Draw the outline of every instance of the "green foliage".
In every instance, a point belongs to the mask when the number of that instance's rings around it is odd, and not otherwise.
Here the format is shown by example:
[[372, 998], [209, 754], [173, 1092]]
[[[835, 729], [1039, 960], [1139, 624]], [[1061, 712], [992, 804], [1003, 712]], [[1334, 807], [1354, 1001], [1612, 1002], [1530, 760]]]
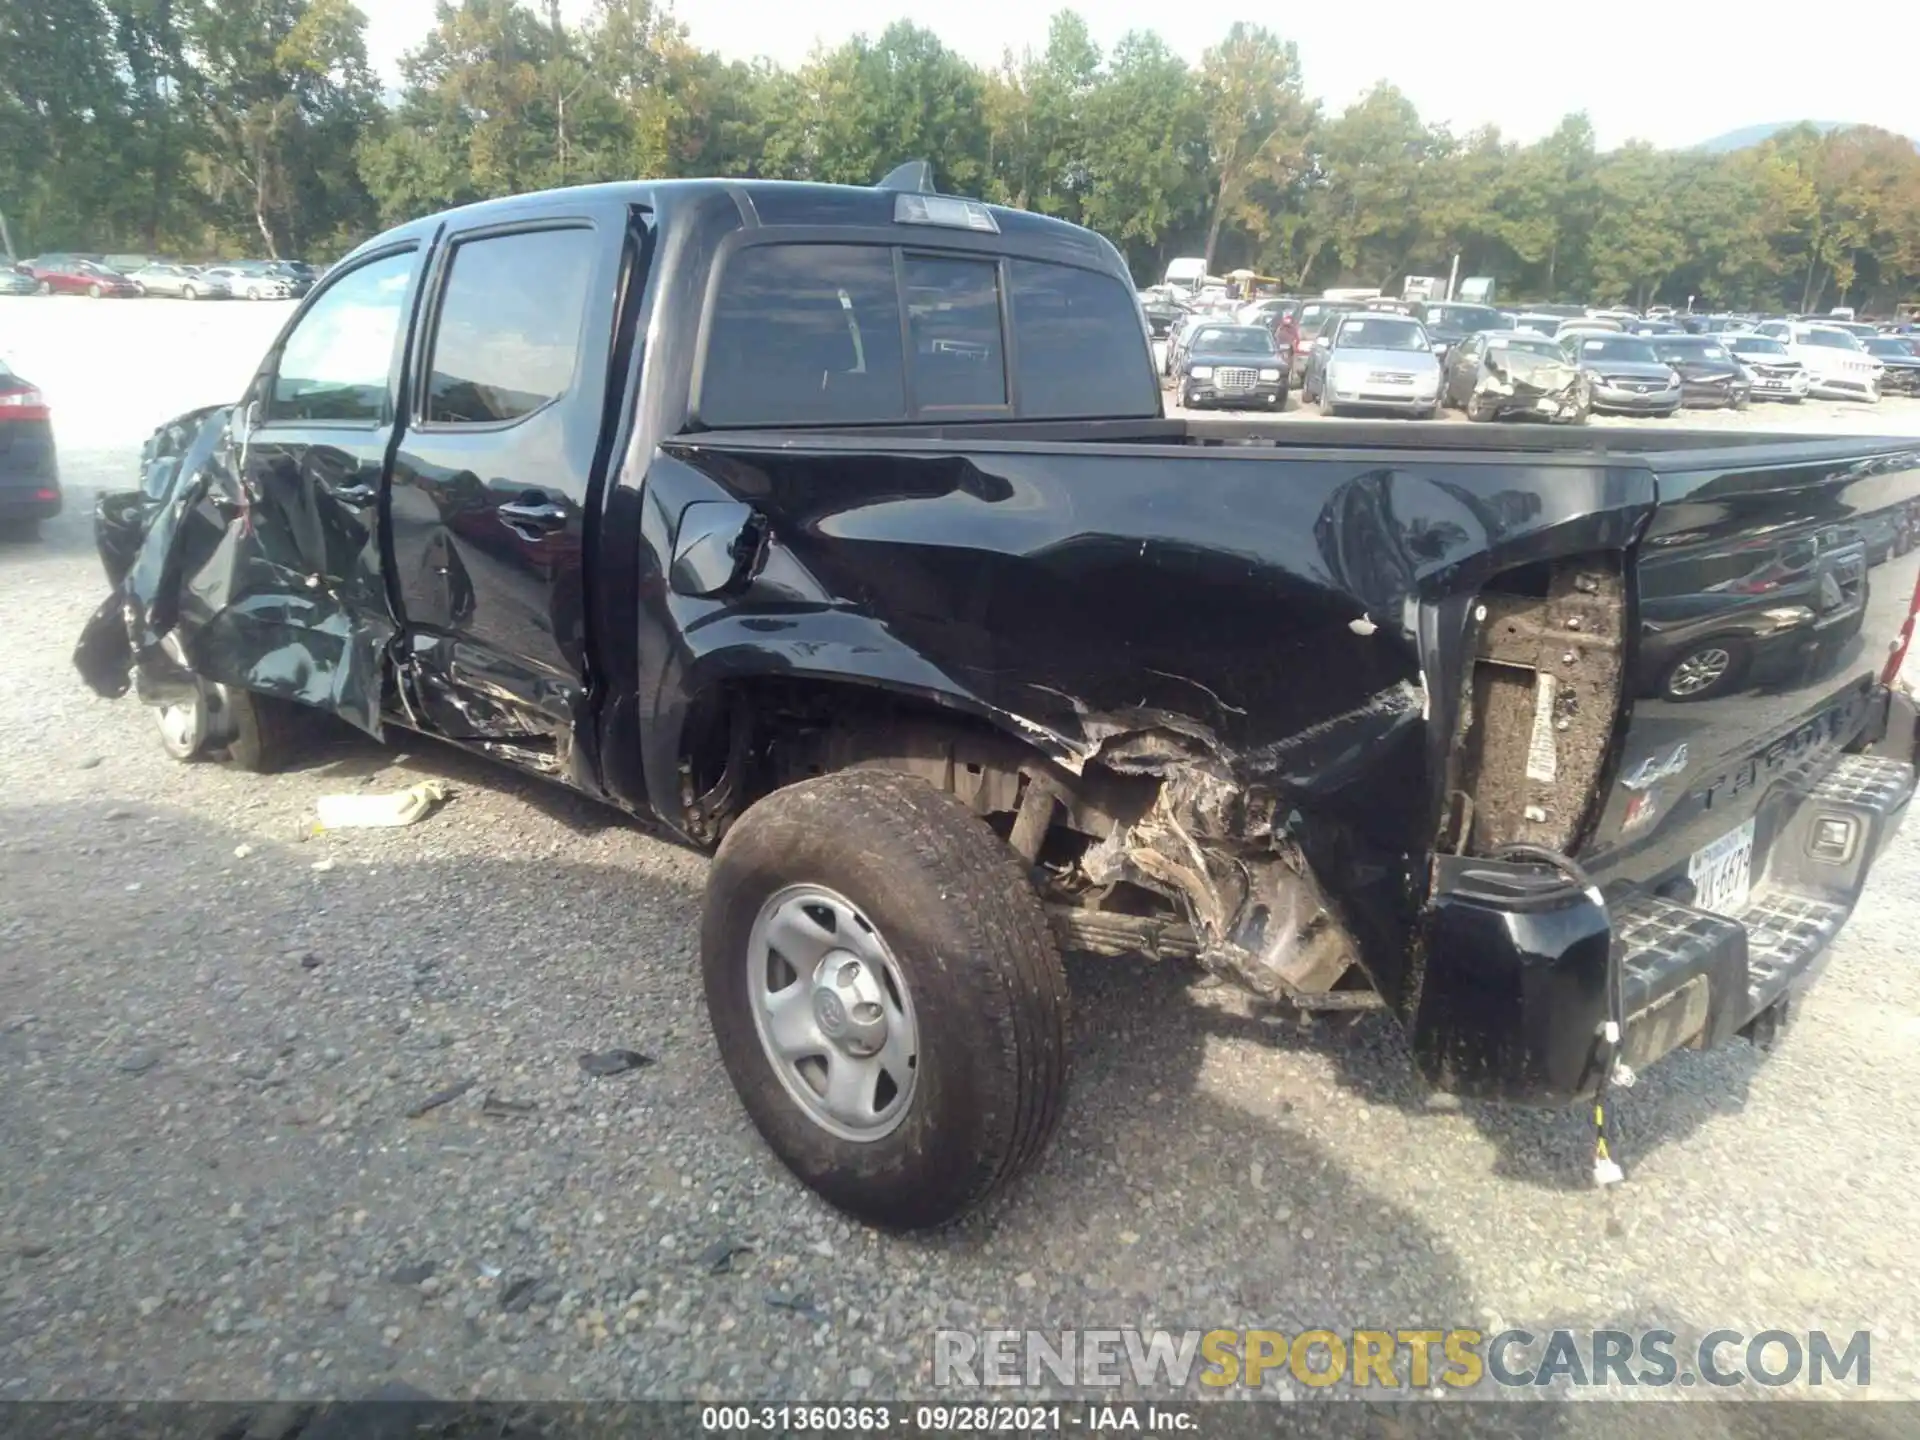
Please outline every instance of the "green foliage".
[[1074, 220], [1106, 233], [1147, 280], [1174, 254], [1203, 254], [1217, 271], [1245, 266], [1307, 290], [1343, 282], [1389, 286], [1408, 273], [1494, 274], [1506, 296], [1812, 309], [1843, 302], [1885, 308], [1920, 285], [1920, 158], [1909, 141], [1873, 129], [1796, 130], [1734, 155], [1677, 154], [1634, 144], [1603, 154], [1578, 114], [1532, 145], [1513, 144], [1491, 129], [1460, 135], [1424, 121], [1404, 95], [1384, 83], [1335, 115], [1309, 101], [1295, 48], [1273, 30], [1238, 22], [1192, 67], [1152, 34], [1128, 34], [1104, 56], [1078, 13], [1056, 13], [1045, 45], [982, 71], [909, 22], [820, 51], [793, 69], [727, 62], [695, 46], [661, 0], [597, 0], [586, 18], [569, 23], [557, 0], [438, 0], [433, 29], [403, 60], [401, 93], [384, 101], [366, 58], [364, 14], [349, 0], [0, 0], [0, 204], [17, 248], [335, 255], [383, 225], [486, 196], [613, 178], [732, 175], [870, 184], [903, 159], [931, 159], [942, 187]]

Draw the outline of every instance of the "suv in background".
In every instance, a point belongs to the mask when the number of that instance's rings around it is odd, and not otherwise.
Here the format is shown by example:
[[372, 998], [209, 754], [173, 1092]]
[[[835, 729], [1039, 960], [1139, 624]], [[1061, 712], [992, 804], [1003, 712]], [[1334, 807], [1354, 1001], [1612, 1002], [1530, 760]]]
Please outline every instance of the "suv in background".
[[1850, 332], [1831, 325], [1791, 323], [1785, 338], [1789, 353], [1803, 364], [1810, 378], [1810, 393], [1819, 398], [1857, 399], [1872, 403], [1879, 402], [1881, 365], [1867, 353], [1860, 340]]

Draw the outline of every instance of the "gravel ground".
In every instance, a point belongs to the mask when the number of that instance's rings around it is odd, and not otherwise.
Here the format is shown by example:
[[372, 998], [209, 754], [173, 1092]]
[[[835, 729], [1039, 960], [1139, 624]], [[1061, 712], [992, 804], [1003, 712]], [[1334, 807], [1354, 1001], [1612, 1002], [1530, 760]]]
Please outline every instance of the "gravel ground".
[[[1920, 887], [1920, 841], [1912, 831], [1888, 855], [1801, 1022], [1777, 1050], [1675, 1055], [1621, 1099], [1619, 1123], [1630, 1183], [1604, 1196], [1588, 1188], [1583, 1117], [1429, 1102], [1391, 1029], [1276, 1029], [1176, 968], [1077, 960], [1077, 1092], [1056, 1147], [1032, 1180], [954, 1232], [903, 1241], [850, 1226], [791, 1181], [752, 1134], [713, 1055], [696, 977], [695, 925], [705, 861], [642, 836], [611, 813], [427, 741], [386, 748], [343, 734], [297, 773], [261, 779], [165, 759], [144, 710], [85, 693], [68, 655], [103, 586], [84, 520], [89, 490], [123, 483], [150, 424], [205, 397], [236, 393], [285, 306], [0, 301], [0, 350], [51, 394], [75, 504], [39, 541], [0, 555], [0, 1398], [350, 1396], [397, 1379], [451, 1397], [828, 1397], [926, 1393], [934, 1328], [1573, 1326], [1873, 1330], [1873, 1396], [1920, 1398], [1920, 1129], [1920, 978], [1910, 958]], [[417, 828], [307, 838], [316, 796], [426, 778], [450, 781], [452, 802]], [[619, 1045], [655, 1062], [618, 1078], [588, 1078], [576, 1056]], [[1889, 403], [1832, 422], [1920, 433], [1920, 406]], [[701, 1259], [720, 1241], [749, 1245], [718, 1275]], [[1736, 1415], [1701, 1433], [1752, 1433]]]

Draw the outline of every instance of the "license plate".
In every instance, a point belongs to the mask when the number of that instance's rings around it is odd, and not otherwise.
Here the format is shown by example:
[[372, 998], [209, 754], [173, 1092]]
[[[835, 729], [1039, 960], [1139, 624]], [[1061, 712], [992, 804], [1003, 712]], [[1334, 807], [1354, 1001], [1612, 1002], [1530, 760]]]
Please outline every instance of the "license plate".
[[1695, 888], [1695, 906], [1701, 909], [1728, 916], [1736, 914], [1748, 901], [1751, 885], [1752, 852], [1755, 834], [1755, 822], [1751, 818], [1741, 826], [1695, 852], [1689, 861], [1689, 876]]

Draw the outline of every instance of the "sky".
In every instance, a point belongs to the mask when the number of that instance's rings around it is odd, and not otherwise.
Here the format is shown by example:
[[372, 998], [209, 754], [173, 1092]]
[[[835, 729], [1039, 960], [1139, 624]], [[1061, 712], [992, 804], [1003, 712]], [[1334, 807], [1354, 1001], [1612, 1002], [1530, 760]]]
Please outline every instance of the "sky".
[[[1784, 0], [1741, 0], [1715, 5], [1657, 4], [1626, 7], [1512, 0], [1463, 7], [1430, 0], [1348, 0], [1338, 5], [1278, 5], [1268, 14], [1148, 0], [1083, 0], [1076, 7], [1103, 48], [1133, 28], [1153, 30], [1192, 62], [1238, 18], [1261, 21], [1298, 45], [1307, 92], [1337, 111], [1384, 78], [1408, 94], [1424, 117], [1462, 131], [1493, 123], [1512, 140], [1536, 140], [1571, 111], [1586, 110], [1604, 149], [1635, 138], [1678, 149], [1751, 125], [1803, 119], [1872, 124], [1920, 139], [1920, 88], [1913, 71], [1920, 48], [1920, 0], [1848, 0], [1842, 26], [1824, 33], [1802, 5]], [[1023, 0], [838, 0], [818, 5], [783, 0], [682, 0], [672, 8], [695, 42], [732, 60], [765, 56], [790, 67], [803, 61], [816, 44], [833, 45], [858, 32], [873, 36], [902, 17], [935, 31], [947, 45], [980, 65], [996, 64], [1007, 49], [1043, 48], [1052, 4]], [[435, 0], [359, 0], [368, 17], [371, 58], [390, 84], [398, 84], [397, 58], [431, 29]], [[585, 16], [591, 0], [561, 0], [570, 20]], [[1893, 57], [1886, 79], [1874, 76], [1874, 56]], [[1611, 22], [1614, 12], [1646, 22]]]

